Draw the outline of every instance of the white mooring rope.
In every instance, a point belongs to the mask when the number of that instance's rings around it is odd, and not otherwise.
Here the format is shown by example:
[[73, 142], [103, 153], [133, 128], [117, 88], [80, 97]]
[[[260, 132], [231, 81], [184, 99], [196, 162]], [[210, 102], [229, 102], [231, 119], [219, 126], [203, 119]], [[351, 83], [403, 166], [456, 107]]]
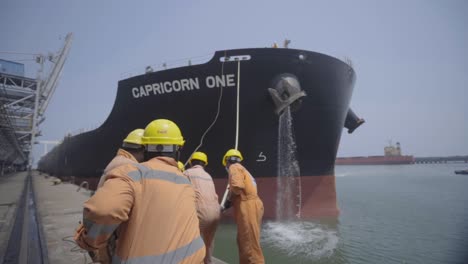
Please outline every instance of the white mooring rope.
[[[237, 87], [236, 110], [236, 126], [235, 145], [235, 149], [238, 150], [239, 135], [240, 103], [240, 60], [238, 60], [237, 75]], [[218, 105], [216, 114], [214, 119], [210, 125], [205, 131], [202, 135], [201, 140], [200, 138], [200, 143], [191, 154], [190, 157], [203, 145], [204, 138], [209, 131], [214, 125], [216, 123], [220, 113], [221, 99], [222, 99], [223, 91], [224, 86], [221, 86], [220, 90], [220, 94], [218, 98]], [[224, 206], [225, 203], [228, 197], [229, 191], [229, 183], [228, 183], [220, 206]], [[222, 64], [222, 68], [221, 75], [224, 76], [224, 62], [227, 60], [223, 60]], [[184, 165], [185, 166], [189, 163], [189, 158]], [[225, 51], [225, 53], [225, 59], [227, 56]]]
[[240, 93], [240, 60], [238, 60], [237, 83], [237, 100], [236, 119], [236, 129], [235, 146], [236, 151], [238, 148], [239, 130], [239, 109], [240, 105], [239, 101]]
[[[239, 126], [240, 100], [240, 60], [238, 60], [237, 75], [237, 88], [236, 117], [236, 130], [235, 143], [235, 147], [236, 151], [238, 149], [239, 131]], [[229, 182], [226, 187], [226, 189], [224, 193], [223, 198], [220, 205], [223, 209], [224, 208], [226, 201], [230, 195], [229, 188], [230, 187]]]

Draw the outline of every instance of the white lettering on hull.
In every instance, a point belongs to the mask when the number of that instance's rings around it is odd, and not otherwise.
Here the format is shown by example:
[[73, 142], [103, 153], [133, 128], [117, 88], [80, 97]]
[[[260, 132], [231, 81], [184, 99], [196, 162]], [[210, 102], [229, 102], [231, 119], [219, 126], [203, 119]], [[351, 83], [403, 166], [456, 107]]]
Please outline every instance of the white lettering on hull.
[[[133, 87], [131, 91], [133, 98], [140, 98], [150, 96], [167, 94], [175, 92], [180, 92], [191, 91], [200, 89], [200, 83], [198, 77], [194, 78], [187, 78], [178, 80], [166, 81], [162, 82], [143, 85], [137, 87]], [[236, 86], [235, 78], [235, 74], [228, 74], [226, 75], [221, 75], [207, 76], [204, 83], [207, 88], [234, 87]]]

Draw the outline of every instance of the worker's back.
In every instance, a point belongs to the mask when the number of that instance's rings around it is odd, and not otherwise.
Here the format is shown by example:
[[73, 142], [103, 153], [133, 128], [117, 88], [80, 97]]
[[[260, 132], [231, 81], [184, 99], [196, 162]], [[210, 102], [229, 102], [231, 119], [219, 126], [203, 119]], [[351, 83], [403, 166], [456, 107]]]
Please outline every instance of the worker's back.
[[117, 153], [117, 154], [106, 167], [104, 170], [103, 174], [101, 177], [97, 186], [97, 188], [101, 188], [104, 183], [104, 180], [107, 173], [108, 173], [112, 170], [120, 166], [128, 164], [134, 164], [138, 163], [137, 161], [132, 154], [121, 148], [120, 148]]
[[257, 194], [257, 186], [255, 180], [249, 172], [240, 163], [236, 163], [229, 166], [229, 177], [230, 189], [232, 193], [231, 198], [233, 205], [234, 216], [237, 226], [237, 239], [239, 250], [239, 255], [240, 263], [264, 263], [264, 258], [260, 242], [260, 234], [262, 218], [264, 213], [263, 203]]
[[255, 179], [252, 176], [248, 170], [239, 163], [235, 163], [237, 164], [232, 164], [229, 168], [229, 172], [230, 176], [229, 181], [231, 185], [231, 190], [238, 196], [233, 196], [234, 199], [246, 200], [253, 199], [258, 199], [257, 191], [257, 187]]
[[123, 175], [130, 184], [134, 199], [129, 216], [128, 221], [122, 223], [118, 230], [118, 244], [114, 261], [118, 263], [121, 261], [127, 263], [201, 263], [205, 255], [205, 248], [199, 232], [199, 224], [195, 204], [195, 194], [188, 179], [178, 170], [177, 165], [173, 159], [159, 157], [137, 165], [127, 165], [120, 167], [109, 173], [110, 177], [114, 175]]
[[189, 178], [193, 184], [193, 188], [200, 192], [206, 199], [210, 202], [218, 203], [218, 197], [216, 193], [214, 183], [212, 178], [205, 170], [201, 165], [196, 165], [186, 170], [183, 174]]

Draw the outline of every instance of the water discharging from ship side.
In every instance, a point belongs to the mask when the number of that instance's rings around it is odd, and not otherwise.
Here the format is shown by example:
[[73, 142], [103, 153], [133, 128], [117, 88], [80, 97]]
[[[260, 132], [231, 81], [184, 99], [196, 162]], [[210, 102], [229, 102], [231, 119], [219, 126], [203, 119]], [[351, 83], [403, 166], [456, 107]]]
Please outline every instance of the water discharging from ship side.
[[301, 180], [299, 163], [297, 159], [297, 152], [290, 108], [288, 106], [279, 117], [278, 136], [277, 200], [276, 201], [276, 220], [273, 222], [268, 222], [264, 224], [262, 236], [263, 245], [271, 248], [278, 249], [292, 259], [299, 262], [314, 260], [315, 261], [325, 257], [331, 256], [337, 247], [339, 241], [337, 231], [324, 225], [312, 222], [305, 222], [301, 220]]
[[278, 156], [277, 187], [276, 216], [278, 221], [283, 221], [294, 220], [300, 218], [301, 206], [301, 191], [300, 169], [297, 157], [296, 143], [295, 142], [290, 108], [289, 105], [279, 117], [278, 136]]

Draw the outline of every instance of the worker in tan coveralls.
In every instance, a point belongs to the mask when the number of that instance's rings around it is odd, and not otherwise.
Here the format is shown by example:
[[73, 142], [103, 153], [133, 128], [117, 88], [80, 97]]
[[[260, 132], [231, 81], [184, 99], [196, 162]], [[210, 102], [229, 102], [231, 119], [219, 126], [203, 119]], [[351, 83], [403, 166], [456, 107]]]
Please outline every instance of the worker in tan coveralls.
[[[121, 148], [118, 149], [117, 154], [112, 160], [106, 167], [102, 175], [96, 189], [101, 188], [104, 183], [105, 178], [107, 173], [121, 165], [131, 164], [135, 164], [144, 161], [144, 147], [142, 143], [141, 139], [144, 133], [144, 129], [136, 129], [131, 131], [123, 141]], [[107, 247], [102, 248], [96, 251], [92, 251], [88, 252], [94, 262], [107, 264], [112, 262], [112, 255], [114, 254], [116, 245], [116, 236], [115, 232], [109, 239]]]
[[[237, 225], [237, 243], [238, 245], [240, 264], [250, 263], [264, 263], [264, 258], [260, 243], [260, 235], [261, 223], [264, 212], [263, 204], [257, 194], [257, 188], [255, 180], [252, 176], [240, 163], [243, 159], [242, 154], [236, 149], [229, 149], [223, 158], [222, 162], [229, 172], [229, 178], [228, 182], [229, 186], [230, 200], [232, 204], [235, 221]], [[226, 210], [225, 205], [221, 204], [222, 210]]]
[[184, 140], [178, 126], [170, 120], [159, 119], [151, 122], [145, 129], [142, 139], [142, 143], [145, 147], [145, 162], [138, 164], [129, 164], [117, 167], [109, 172], [106, 176], [104, 185], [84, 204], [83, 223], [75, 233], [75, 240], [81, 248], [90, 251], [105, 247], [110, 236], [118, 226], [117, 248], [112, 263], [202, 263], [205, 255], [205, 247], [199, 231], [199, 223], [196, 210], [195, 199], [195, 193], [189, 180], [180, 171], [177, 167], [177, 163]]
[[212, 257], [214, 246], [214, 237], [220, 218], [220, 210], [218, 198], [212, 177], [203, 169], [208, 163], [208, 159], [206, 154], [202, 152], [195, 152], [190, 158], [189, 162], [191, 166], [189, 169], [185, 170], [184, 175], [186, 175], [191, 181], [196, 194], [196, 200], [198, 217], [200, 222], [200, 232], [206, 247], [206, 255], [204, 261], [205, 264], [212, 264]]
[[144, 159], [144, 147], [141, 140], [145, 129], [136, 129], [131, 131], [123, 141], [121, 148], [118, 149], [117, 154], [113, 159], [106, 167], [103, 174], [100, 179], [99, 184], [98, 182], [97, 188], [101, 188], [104, 183], [105, 175], [113, 169], [119, 166], [124, 165], [130, 163], [141, 163]]

